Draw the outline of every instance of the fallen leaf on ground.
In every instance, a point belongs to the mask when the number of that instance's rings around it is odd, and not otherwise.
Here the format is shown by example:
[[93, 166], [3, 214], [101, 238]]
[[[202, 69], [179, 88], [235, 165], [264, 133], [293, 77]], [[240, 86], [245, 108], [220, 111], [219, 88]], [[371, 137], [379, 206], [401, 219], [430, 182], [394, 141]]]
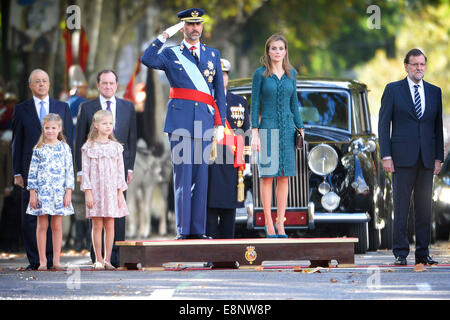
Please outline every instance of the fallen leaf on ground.
[[330, 282], [332, 283], [336, 283], [340, 280], [333, 279], [335, 278], [330, 278]]
[[425, 264], [418, 263], [420, 264], [416, 264], [414, 267], [414, 272], [422, 272], [426, 271], [426, 269], [424, 265]]

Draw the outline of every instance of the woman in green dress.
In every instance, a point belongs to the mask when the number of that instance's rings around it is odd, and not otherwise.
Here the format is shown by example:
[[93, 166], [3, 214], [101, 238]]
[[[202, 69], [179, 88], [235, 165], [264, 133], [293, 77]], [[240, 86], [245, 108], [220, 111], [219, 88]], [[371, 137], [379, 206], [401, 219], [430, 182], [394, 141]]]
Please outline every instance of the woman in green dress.
[[[261, 195], [265, 219], [265, 228], [267, 237], [287, 237], [284, 228], [284, 224], [288, 193], [288, 176], [296, 176], [296, 168], [294, 139], [295, 127], [300, 129], [303, 136], [303, 123], [299, 112], [296, 88], [296, 72], [289, 63], [288, 52], [288, 45], [286, 39], [281, 34], [274, 34], [266, 42], [264, 55], [261, 59], [262, 66], [255, 71], [252, 83], [251, 117], [252, 135], [252, 149], [258, 151], [258, 166]], [[276, 229], [274, 226], [271, 215], [272, 187], [274, 178], [277, 179], [276, 195], [277, 205], [277, 212]]]

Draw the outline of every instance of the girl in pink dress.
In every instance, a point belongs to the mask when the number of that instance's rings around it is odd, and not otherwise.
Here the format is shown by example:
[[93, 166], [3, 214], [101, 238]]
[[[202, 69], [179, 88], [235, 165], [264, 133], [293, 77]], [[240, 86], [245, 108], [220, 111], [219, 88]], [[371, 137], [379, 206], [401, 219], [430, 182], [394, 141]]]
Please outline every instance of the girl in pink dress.
[[[113, 118], [111, 112], [104, 110], [100, 110], [94, 114], [91, 128], [87, 141], [82, 148], [82, 180], [80, 188], [85, 192], [86, 212], [86, 217], [92, 220], [92, 240], [96, 261], [94, 264], [94, 269], [99, 270], [106, 269], [111, 270], [115, 269], [110, 262], [111, 255], [114, 239], [114, 219], [128, 215], [128, 211], [123, 193], [128, 188], [125, 179], [123, 157], [122, 155], [123, 149], [122, 145], [113, 137]], [[105, 232], [105, 257], [103, 258], [101, 253], [102, 245], [102, 232], [103, 228]]]

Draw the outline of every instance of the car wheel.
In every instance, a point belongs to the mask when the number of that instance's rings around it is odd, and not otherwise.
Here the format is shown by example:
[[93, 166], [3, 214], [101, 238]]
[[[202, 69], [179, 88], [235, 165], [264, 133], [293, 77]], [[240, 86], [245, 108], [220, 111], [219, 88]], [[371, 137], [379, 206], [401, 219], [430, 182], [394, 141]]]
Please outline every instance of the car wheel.
[[354, 237], [358, 238], [358, 243], [355, 243], [355, 253], [358, 254], [363, 254], [367, 252], [368, 248], [368, 223], [358, 223], [356, 224], [351, 224], [349, 225], [348, 234], [349, 237]]
[[450, 229], [450, 225], [446, 224], [441, 224], [437, 221], [435, 221], [435, 232], [436, 240], [441, 240], [448, 241], [449, 239]]
[[380, 248], [383, 249], [392, 249], [393, 243], [393, 206], [391, 202], [389, 202], [388, 204], [387, 202], [386, 215], [385, 221], [385, 226], [381, 231], [381, 243]]

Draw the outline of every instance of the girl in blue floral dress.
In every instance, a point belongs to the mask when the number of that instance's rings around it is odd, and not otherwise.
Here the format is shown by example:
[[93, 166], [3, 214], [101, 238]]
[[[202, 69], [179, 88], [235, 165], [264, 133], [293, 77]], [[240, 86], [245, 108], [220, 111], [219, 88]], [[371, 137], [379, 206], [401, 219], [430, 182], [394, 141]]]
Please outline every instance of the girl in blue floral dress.
[[74, 212], [71, 202], [71, 194], [74, 187], [74, 179], [71, 149], [65, 141], [62, 131], [62, 119], [56, 114], [50, 113], [43, 119], [42, 128], [42, 133], [36, 146], [34, 147], [29, 171], [27, 188], [30, 192], [30, 201], [26, 213], [37, 216], [37, 225], [36, 236], [40, 262], [39, 270], [47, 270], [46, 250], [47, 234], [49, 222], [48, 215], [51, 215], [51, 223], [53, 250], [53, 265], [55, 269], [62, 269], [60, 262], [60, 257], [62, 242], [62, 217], [73, 214]]

